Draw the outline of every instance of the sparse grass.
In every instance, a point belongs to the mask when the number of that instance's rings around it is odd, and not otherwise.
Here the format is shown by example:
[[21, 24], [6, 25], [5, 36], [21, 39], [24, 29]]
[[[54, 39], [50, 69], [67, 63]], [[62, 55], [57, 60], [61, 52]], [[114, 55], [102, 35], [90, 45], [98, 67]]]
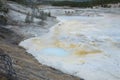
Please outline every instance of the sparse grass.
[[0, 80], [8, 80], [8, 79], [5, 74], [4, 74], [0, 72]]
[[0, 76], [0, 80], [8, 80], [6, 77], [2, 76], [1, 78]]

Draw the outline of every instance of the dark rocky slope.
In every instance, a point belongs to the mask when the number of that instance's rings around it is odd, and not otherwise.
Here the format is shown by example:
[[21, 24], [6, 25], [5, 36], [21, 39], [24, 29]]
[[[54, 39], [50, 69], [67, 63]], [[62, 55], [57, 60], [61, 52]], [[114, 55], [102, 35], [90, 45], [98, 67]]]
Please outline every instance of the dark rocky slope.
[[7, 29], [3, 27], [0, 27], [0, 41], [5, 41], [7, 43], [18, 44], [23, 38], [11, 30]]

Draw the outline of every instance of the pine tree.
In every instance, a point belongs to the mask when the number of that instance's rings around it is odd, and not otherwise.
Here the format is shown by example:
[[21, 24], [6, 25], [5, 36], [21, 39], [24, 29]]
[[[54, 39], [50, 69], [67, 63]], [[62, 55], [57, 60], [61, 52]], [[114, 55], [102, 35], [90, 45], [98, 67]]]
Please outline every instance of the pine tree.
[[31, 23], [30, 15], [29, 11], [28, 14], [27, 14], [25, 19], [25, 23]]
[[47, 16], [45, 12], [44, 11], [40, 11], [40, 17], [43, 21], [47, 19]]
[[49, 11], [48, 16], [51, 17], [51, 13]]

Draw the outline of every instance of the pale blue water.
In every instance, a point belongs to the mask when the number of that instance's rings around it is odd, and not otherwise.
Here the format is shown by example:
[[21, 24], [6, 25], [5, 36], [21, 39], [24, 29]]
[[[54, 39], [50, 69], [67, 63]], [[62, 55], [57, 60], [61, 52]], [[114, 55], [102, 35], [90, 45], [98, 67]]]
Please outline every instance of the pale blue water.
[[42, 50], [41, 49], [41, 53], [45, 55], [49, 55], [52, 56], [50, 55], [56, 56], [60, 56], [58, 57], [62, 56], [60, 57], [67, 56], [69, 53], [68, 52], [61, 48], [46, 48]]

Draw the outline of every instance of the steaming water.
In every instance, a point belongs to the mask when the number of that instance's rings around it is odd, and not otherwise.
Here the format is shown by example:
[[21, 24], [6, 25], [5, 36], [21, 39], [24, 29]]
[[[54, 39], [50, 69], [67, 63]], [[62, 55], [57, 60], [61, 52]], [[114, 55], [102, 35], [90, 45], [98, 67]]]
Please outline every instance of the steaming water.
[[60, 70], [66, 73], [71, 74], [77, 76], [86, 80], [120, 80], [120, 16], [118, 15], [103, 15], [105, 16], [93, 17], [79, 17], [81, 16], [73, 17], [68, 17], [64, 16], [62, 17], [58, 17], [58, 18], [61, 22], [51, 28], [49, 33], [45, 35], [38, 37], [32, 38], [21, 42], [20, 45], [26, 49], [28, 53], [32, 54], [40, 63], [47, 65]]

